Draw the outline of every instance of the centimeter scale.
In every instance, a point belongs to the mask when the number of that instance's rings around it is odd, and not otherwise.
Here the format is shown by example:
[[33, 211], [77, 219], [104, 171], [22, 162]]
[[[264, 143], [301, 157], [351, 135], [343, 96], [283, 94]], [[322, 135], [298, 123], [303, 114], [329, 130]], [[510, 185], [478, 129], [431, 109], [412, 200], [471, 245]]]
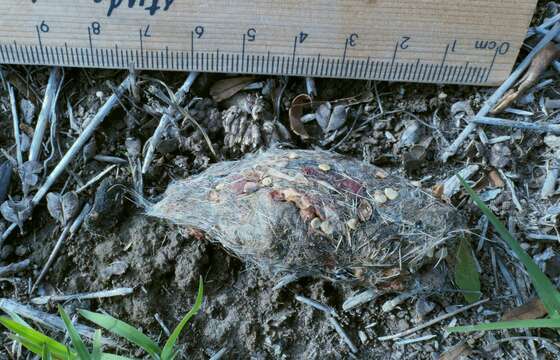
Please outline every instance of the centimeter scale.
[[305, 1], [279, 0], [250, 1], [239, 0], [0, 0], [0, 64], [30, 64], [101, 68], [127, 68], [164, 70], [261, 74], [481, 85], [497, 85], [508, 76], [518, 53], [537, 0], [309, 0]]

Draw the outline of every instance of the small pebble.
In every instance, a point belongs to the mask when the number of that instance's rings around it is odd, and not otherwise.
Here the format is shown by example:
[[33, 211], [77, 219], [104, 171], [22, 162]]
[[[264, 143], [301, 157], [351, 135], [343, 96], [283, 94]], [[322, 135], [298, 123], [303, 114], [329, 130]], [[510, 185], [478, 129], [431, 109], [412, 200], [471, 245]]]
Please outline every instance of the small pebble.
[[380, 179], [384, 179], [388, 177], [388, 175], [385, 171], [381, 170], [377, 170], [375, 174], [376, 177]]
[[328, 221], [325, 221], [321, 223], [320, 227], [321, 231], [327, 235], [329, 235], [333, 234], [334, 230], [334, 228], [332, 224]]
[[346, 225], [352, 230], [356, 230], [358, 227], [359, 222], [358, 219], [354, 218], [352, 218], [346, 222]]
[[218, 183], [220, 184], [216, 185], [215, 189], [219, 191], [223, 190], [225, 188], [225, 184], [223, 183]]
[[316, 217], [310, 222], [310, 226], [315, 230], [318, 230], [321, 226], [321, 220], [317, 217]]
[[360, 340], [364, 345], [367, 342], [368, 338], [366, 333], [360, 330], [358, 333]]
[[214, 202], [219, 202], [220, 198], [220, 197], [217, 191], [211, 191], [208, 193], [208, 197], [209, 201]]
[[330, 165], [326, 164], [319, 164], [318, 167], [321, 171], [327, 172], [331, 170], [331, 169]]
[[19, 245], [15, 250], [15, 254], [20, 257], [23, 256], [24, 256], [29, 252], [29, 248], [27, 246], [23, 245]]
[[272, 184], [273, 182], [271, 177], [266, 177], [261, 181], [262, 185], [267, 187], [272, 186]]
[[298, 156], [295, 152], [291, 152], [288, 154], [288, 158], [292, 160], [297, 159], [298, 157]]
[[247, 182], [244, 186], [244, 190], [243, 188], [244, 193], [249, 194], [256, 192], [259, 188], [258, 184], [254, 182]]
[[375, 202], [379, 204], [383, 204], [383, 203], [387, 202], [387, 198], [384, 193], [378, 190], [379, 191], [375, 191], [374, 196], [373, 194], [374, 200]]
[[384, 195], [390, 200], [394, 200], [398, 198], [399, 194], [397, 191], [392, 188], [386, 188], [384, 191]]
[[8, 244], [5, 244], [0, 251], [0, 258], [1, 260], [5, 260], [10, 256], [13, 254], [14, 250], [13, 246]]

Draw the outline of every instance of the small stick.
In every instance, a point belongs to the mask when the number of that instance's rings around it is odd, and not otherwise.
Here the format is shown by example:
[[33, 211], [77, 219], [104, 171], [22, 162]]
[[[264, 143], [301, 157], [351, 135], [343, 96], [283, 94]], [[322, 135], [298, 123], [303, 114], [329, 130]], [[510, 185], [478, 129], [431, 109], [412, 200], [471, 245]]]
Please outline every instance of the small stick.
[[549, 166], [541, 191], [540, 195], [541, 199], [546, 199], [550, 197], [554, 193], [556, 185], [557, 180], [559, 175], [559, 165], [556, 160], [552, 160]]
[[377, 298], [381, 294], [373, 289], [369, 289], [352, 296], [345, 301], [342, 306], [344, 311], [348, 311], [365, 303], [372, 301]]
[[[172, 121], [176, 112], [174, 107], [169, 105], [166, 112], [161, 118], [159, 124], [150, 140], [148, 142], [148, 146], [142, 168], [142, 174], [148, 173], [147, 172], [154, 156], [156, 148], [160, 141], [164, 131]], [[191, 87], [200, 73], [196, 72], [191, 72], [184, 83], [176, 93], [175, 98], [177, 105], [183, 102]]]
[[100, 162], [105, 162], [114, 164], [119, 165], [128, 165], [128, 161], [122, 158], [106, 155], [94, 155], [93, 159]]
[[[14, 313], [20, 316], [31, 320], [51, 329], [65, 333], [66, 331], [66, 327], [62, 319], [57, 316], [40, 311], [30, 306], [21, 304], [13, 300], [3, 298], [5, 299], [0, 299], [0, 308], [7, 313]], [[79, 334], [88, 338], [91, 340], [94, 339], [95, 329], [81, 324], [75, 324], [75, 327]], [[104, 344], [115, 347], [118, 345], [110, 339], [102, 338], [101, 340]]]
[[560, 235], [554, 235], [535, 233], [527, 233], [525, 238], [532, 240], [536, 240], [549, 241], [560, 242]]
[[37, 297], [32, 299], [31, 302], [36, 305], [44, 305], [50, 302], [64, 302], [74, 300], [78, 300], [97, 299], [115, 297], [125, 296], [130, 294], [133, 292], [133, 288], [118, 288], [116, 289], [94, 292], [73, 294], [69, 295], [54, 295]]
[[506, 183], [507, 186], [510, 191], [512, 196], [512, 200], [517, 209], [520, 213], [523, 212], [523, 208], [518, 199], [515, 189], [514, 185], [510, 178], [506, 176], [502, 169], [498, 169], [499, 172], [502, 178]]
[[449, 313], [443, 315], [435, 318], [429, 321], [404, 331], [391, 335], [380, 337], [378, 337], [378, 340], [381, 341], [393, 340], [404, 337], [417, 332], [456, 315], [472, 308], [476, 307], [489, 301], [489, 299], [484, 299], [469, 305], [467, 305]]
[[227, 348], [224, 347], [212, 356], [209, 360], [218, 360], [222, 358], [226, 353], [227, 352]]
[[92, 207], [88, 202], [82, 209], [80, 213], [72, 223], [65, 226], [55, 245], [55, 246], [48, 259], [35, 282], [32, 287], [30, 293], [33, 293], [38, 285], [46, 275], [62, 246], [67, 237], [72, 237], [77, 231], [91, 210]]
[[548, 132], [556, 135], [560, 135], [560, 124], [541, 124], [523, 121], [516, 121], [492, 117], [480, 116], [481, 117], [476, 117], [470, 120], [472, 123], [479, 124], [495, 126], [508, 127], [521, 129], [533, 131], [541, 133]]
[[476, 129], [476, 125], [475, 121], [477, 118], [484, 117], [493, 109], [495, 105], [507, 91], [519, 78], [530, 65], [534, 57], [556, 37], [560, 32], [560, 23], [556, 23], [552, 29], [547, 33], [525, 58], [508, 78], [494, 93], [485, 103], [473, 120], [471, 120], [465, 128], [448, 148], [444, 152], [441, 156], [441, 161], [446, 162], [452, 156], [456, 154], [459, 148], [466, 138]]
[[[44, 183], [39, 189], [32, 200], [32, 207], [36, 206], [46, 194], [62, 173], [91, 137], [99, 126], [105, 119], [114, 107], [118, 106], [120, 97], [122, 96], [128, 87], [130, 80], [130, 76], [128, 76], [115, 91], [115, 93], [108, 98], [103, 106], [99, 109], [97, 113], [63, 157], [47, 178]], [[5, 240], [18, 225], [13, 222], [2, 235], [0, 239], [0, 247]]]
[[335, 330], [343, 340], [348, 346], [350, 349], [352, 353], [357, 353], [358, 349], [344, 330], [337, 320], [333, 317], [328, 315], [327, 318], [331, 324], [332, 324], [335, 329]]
[[158, 323], [168, 338], [171, 335], [170, 331], [161, 318], [158, 313], [155, 313], [154, 316], [155, 319]]
[[118, 166], [114, 164], [109, 166], [101, 172], [88, 181], [88, 182], [76, 190], [76, 194], [80, 193], [100, 180], [104, 177], [110, 172]]
[[403, 346], [401, 345], [406, 345], [415, 343], [430, 340], [437, 336], [433, 334], [427, 334], [429, 335], [422, 336], [418, 338], [410, 339], [406, 339], [396, 342], [396, 345]]
[[54, 112], [53, 109], [56, 103], [59, 92], [58, 89], [61, 82], [61, 70], [57, 67], [51, 68], [51, 69], [44, 97], [33, 136], [29, 152], [29, 161], [35, 161], [39, 160], [43, 138], [49, 121]]
[[27, 259], [20, 262], [14, 263], [4, 266], [0, 267], [0, 277], [16, 273], [25, 269], [28, 268], [31, 262], [29, 259]]
[[311, 97], [313, 98], [317, 96], [317, 91], [316, 84], [314, 78], [308, 77], [306, 79], [306, 86], [307, 94]]
[[15, 97], [14, 91], [12, 86], [8, 82], [8, 88], [12, 114], [13, 121], [14, 135], [16, 146], [16, 155], [18, 166], [21, 170], [23, 163], [23, 158], [21, 148], [21, 139], [19, 129], [19, 119], [17, 111], [17, 103]]
[[323, 304], [311, 299], [298, 295], [296, 295], [295, 298], [298, 301], [324, 312], [329, 315], [333, 316], [337, 316], [336, 312], [333, 308]]

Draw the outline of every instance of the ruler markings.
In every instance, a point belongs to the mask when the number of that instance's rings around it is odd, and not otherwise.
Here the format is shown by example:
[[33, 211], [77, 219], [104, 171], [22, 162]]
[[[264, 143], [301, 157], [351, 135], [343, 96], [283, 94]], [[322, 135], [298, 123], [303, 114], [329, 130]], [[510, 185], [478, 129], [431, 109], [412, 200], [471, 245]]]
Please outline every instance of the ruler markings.
[[417, 59], [417, 60], [414, 67], [414, 72], [412, 76], [412, 80], [414, 81], [418, 79], [416, 77], [418, 69], [418, 68], [420, 64], [420, 59]]
[[367, 60], [361, 60], [360, 63], [359, 78], [363, 79], [364, 77], [364, 73], [368, 72], [367, 71], [367, 68], [369, 64], [370, 59], [369, 56]]
[[[70, 53], [67, 45], [65, 42], [65, 50], [67, 59], [69, 63], [70, 63], [74, 66], [76, 65], [75, 57], [74, 52], [74, 48], [71, 48], [70, 51]], [[70, 56], [71, 54], [71, 60], [72, 58], [71, 62], [70, 61]]]
[[350, 76], [353, 78], [357, 78], [357, 74], [358, 66], [355, 66], [355, 60], [354, 59], [350, 60], [346, 60], [350, 62], [350, 69], [346, 76]]
[[465, 70], [465, 76], [466, 74], [465, 81], [466, 82], [468, 82], [472, 71], [473, 66], [471, 65], [469, 65]]
[[491, 62], [487, 76], [485, 80], [486, 81], [488, 81], [488, 76], [489, 78], [490, 73], [492, 70], [495, 63], [495, 61], [499, 51], [497, 48], [495, 52]]
[[55, 50], [56, 58], [56, 63], [66, 65], [63, 62], [63, 60], [61, 61], [58, 47], [55, 47], [54, 50]]
[[478, 73], [476, 77], [476, 81], [474, 82], [478, 83], [482, 83], [481, 82], [483, 78], [483, 76], [486, 70], [486, 68], [483, 68], [481, 67], [479, 72]]
[[438, 81], [442, 79], [441, 78], [443, 67], [446, 61], [449, 49], [449, 44], [447, 44], [439, 69], [437, 76], [437, 79]]
[[[398, 75], [397, 75], [395, 79], [397, 80], [401, 80], [401, 77], [404, 63], [403, 65], [402, 61], [399, 65]], [[395, 71], [396, 73], [396, 70]]]
[[473, 74], [473, 77], [471, 81], [470, 82], [472, 83], [476, 83], [479, 75], [482, 69], [482, 67], [477, 67], [476, 73]]
[[[17, 62], [21, 62], [20, 58], [19, 57], [19, 53], [17, 51], [17, 44], [15, 47], [15, 56], [13, 56], [14, 61]], [[12, 54], [14, 54], [13, 45], [14, 44], [10, 44], [10, 50]]]
[[27, 45], [24, 46], [26, 57], [29, 61], [32, 61], [30, 54], [30, 52]]
[[14, 62], [15, 60], [15, 58], [9, 46], [5, 44], [4, 47], [7, 55], [8, 61]]
[[21, 57], [25, 63], [26, 62], [29, 60], [26, 58], [26, 53], [24, 51], [24, 47], [21, 45], [19, 45], [19, 52], [21, 53]]
[[476, 71], [476, 67], [475, 65], [471, 65], [471, 68], [469, 70], [468, 77], [467, 75], [466, 81], [467, 83], [471, 82], [474, 75]]
[[[43, 48], [41, 36], [41, 29], [40, 31], [39, 26], [36, 26], [37, 37], [39, 45], [41, 50], [41, 54], [43, 54]], [[44, 55], [42, 61], [45, 62]], [[37, 55], [39, 58], [38, 54]]]
[[[382, 79], [385, 80], [387, 80], [387, 73], [389, 69], [390, 65], [392, 65], [392, 61], [391, 63], [387, 63], [387, 65], [384, 70], [383, 73]], [[383, 69], [384, 65], [385, 67], [385, 62], [382, 62], [382, 64], [381, 68]]]
[[441, 78], [443, 82], [447, 82], [449, 81], [448, 77], [450, 72], [450, 65], [447, 65], [447, 64], [443, 66], [443, 70]]

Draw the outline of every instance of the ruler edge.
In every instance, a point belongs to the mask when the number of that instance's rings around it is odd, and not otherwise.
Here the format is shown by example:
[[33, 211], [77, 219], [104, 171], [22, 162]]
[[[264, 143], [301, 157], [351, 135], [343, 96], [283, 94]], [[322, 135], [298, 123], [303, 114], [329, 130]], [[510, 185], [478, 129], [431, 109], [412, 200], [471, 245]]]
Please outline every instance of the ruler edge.
[[[104, 65], [100, 66], [98, 59], [96, 64], [67, 64], [62, 61], [44, 61], [44, 55], [42, 62], [40, 58], [38, 61], [20, 61], [18, 53], [18, 60], [16, 60], [12, 50], [12, 54], [13, 61], [10, 61], [9, 54], [5, 57], [1, 48], [2, 44], [6, 49], [9, 45], [11, 49], [12, 44], [8, 43], [0, 44], [0, 54], [3, 58], [3, 62], [0, 62], [0, 66], [4, 65], [25, 66], [51, 66], [76, 69], [80, 69], [117, 70], [127, 70], [131, 69], [145, 71], [194, 72], [202, 72], [216, 74], [235, 74], [244, 75], [267, 76], [286, 76], [303, 78], [308, 77], [330, 79], [342, 79], [368, 81], [381, 81], [403, 83], [423, 84], [442, 85], [449, 85], [489, 87], [494, 87], [500, 85], [511, 73], [518, 62], [519, 57], [523, 48], [523, 41], [528, 28], [535, 14], [536, 8], [538, 4], [538, 0], [528, 0], [533, 2], [532, 11], [527, 12], [525, 26], [519, 27], [525, 30], [518, 35], [521, 40], [515, 43], [520, 45], [512, 47], [516, 49], [516, 53], [511, 55], [512, 60], [508, 70], [505, 74], [504, 78], [492, 81], [487, 80], [483, 82], [463, 81], [457, 81], [442, 79], [441, 80], [437, 79], [433, 80], [427, 79], [414, 79], [391, 78], [387, 78], [380, 73], [377, 77], [377, 71], [371, 76], [353, 76], [352, 74], [348, 75], [348, 66], [350, 59], [346, 59], [346, 69], [344, 70], [344, 74], [312, 74], [306, 71], [306, 75], [300, 73], [296, 74], [287, 72], [257, 71], [231, 70], [225, 69], [215, 70], [206, 68], [206, 69], [195, 68], [192, 66], [182, 67], [181, 69], [177, 68], [170, 68], [169, 66], [161, 67], [154, 67], [152, 61], [152, 66], [136, 66], [136, 62], [131, 62], [126, 66]], [[48, 46], [41, 46], [41, 52], [43, 51], [43, 47], [46, 49], [48, 58], [48, 48], [50, 48], [54, 59], [54, 54], [52, 51], [53, 47], [57, 49], [57, 58], [58, 56], [58, 50], [61, 46]], [[164, 49], [151, 49], [153, 60], [153, 52], [159, 53], [157, 52], [163, 53], [164, 50], [167, 51], [167, 47]], [[101, 53], [111, 51], [112, 54], [112, 49], [99, 47], [95, 50], [101, 50]], [[202, 59], [204, 59], [204, 54], [210, 54], [212, 51], [194, 51], [198, 54], [202, 53]], [[306, 55], [298, 56], [298, 65], [300, 59], [311, 58], [314, 56]], [[341, 57], [333, 56], [326, 56], [333, 61], [333, 67], [335, 59], [339, 61]], [[413, 62], [410, 60], [401, 60], [400, 63], [401, 67], [406, 62]], [[355, 57], [351, 60], [358, 60], [355, 62], [362, 62], [365, 60]], [[342, 68], [344, 68], [344, 63], [345, 59], [342, 56]], [[92, 54], [87, 55], [93, 59], [93, 47], [92, 50]], [[131, 48], [126, 50], [132, 52], [136, 49]], [[167, 63], [169, 64], [169, 55], [166, 56]], [[226, 52], [234, 56], [235, 52]], [[472, 80], [477, 80], [480, 73]], [[480, 71], [483, 67], [478, 66], [478, 71]], [[86, 52], [90, 49], [83, 48]], [[391, 64], [391, 71], [392, 73], [393, 64]], [[189, 51], [181, 50], [184, 53]], [[115, 63], [114, 58], [111, 63]], [[395, 67], [395, 77], [397, 71]], [[16, 43], [16, 54], [17, 52], [17, 45]], [[383, 59], [381, 63], [386, 62]], [[107, 63], [109, 63], [109, 59], [107, 59]], [[262, 56], [257, 54], [257, 57]], [[77, 52], [78, 47], [75, 48]], [[22, 58], [23, 56], [23, 49], [22, 51]], [[7, 56], [8, 61], [5, 60]], [[392, 76], [391, 72], [389, 75]], [[249, 55], [247, 55], [247, 60]], [[194, 58], [192, 60], [194, 63]], [[393, 62], [395, 61], [393, 57]]]

